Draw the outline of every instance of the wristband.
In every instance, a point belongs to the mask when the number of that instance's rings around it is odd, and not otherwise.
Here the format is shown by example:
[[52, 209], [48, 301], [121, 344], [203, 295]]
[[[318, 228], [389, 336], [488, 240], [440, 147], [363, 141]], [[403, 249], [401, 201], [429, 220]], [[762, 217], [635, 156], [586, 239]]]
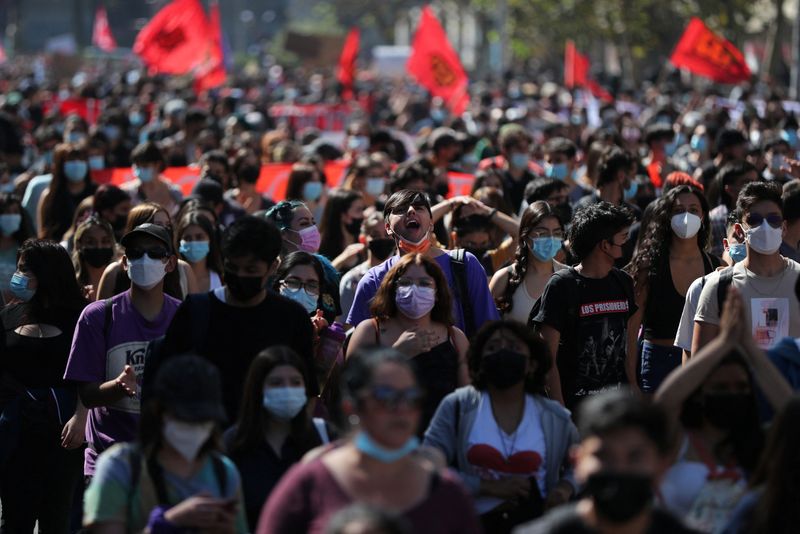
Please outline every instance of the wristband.
[[497, 208], [493, 208], [489, 213], [488, 218], [489, 222], [493, 218], [498, 211], [498, 209]]

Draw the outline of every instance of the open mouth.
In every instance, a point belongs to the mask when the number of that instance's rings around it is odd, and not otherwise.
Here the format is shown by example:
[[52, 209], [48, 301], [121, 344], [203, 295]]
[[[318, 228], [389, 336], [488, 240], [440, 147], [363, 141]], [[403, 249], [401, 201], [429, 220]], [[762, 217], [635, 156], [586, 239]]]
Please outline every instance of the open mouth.
[[420, 224], [417, 220], [411, 219], [407, 221], [406, 221], [405, 225], [407, 229], [418, 229], [422, 226]]

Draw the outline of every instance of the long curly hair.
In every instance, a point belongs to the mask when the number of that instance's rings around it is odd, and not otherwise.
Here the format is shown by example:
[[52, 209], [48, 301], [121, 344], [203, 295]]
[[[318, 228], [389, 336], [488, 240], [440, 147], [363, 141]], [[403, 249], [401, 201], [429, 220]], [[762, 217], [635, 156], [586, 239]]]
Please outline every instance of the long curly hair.
[[701, 227], [696, 237], [699, 250], [706, 252], [710, 238], [709, 206], [702, 191], [689, 185], [680, 185], [670, 190], [661, 198], [655, 201], [649, 221], [643, 233], [644, 235], [638, 248], [627, 269], [636, 284], [641, 278], [647, 286], [652, 278], [656, 278], [669, 260], [669, 251], [672, 244], [673, 234], [671, 227], [672, 210], [679, 196], [683, 194], [693, 194], [698, 199], [703, 213]]
[[548, 217], [553, 217], [562, 223], [553, 209], [546, 201], [537, 201], [527, 207], [522, 216], [519, 228], [519, 237], [514, 260], [508, 272], [508, 280], [504, 294], [496, 300], [496, 304], [501, 314], [507, 314], [513, 310], [513, 295], [517, 288], [523, 283], [528, 270], [528, 261], [530, 250], [530, 236], [533, 230], [543, 220]]

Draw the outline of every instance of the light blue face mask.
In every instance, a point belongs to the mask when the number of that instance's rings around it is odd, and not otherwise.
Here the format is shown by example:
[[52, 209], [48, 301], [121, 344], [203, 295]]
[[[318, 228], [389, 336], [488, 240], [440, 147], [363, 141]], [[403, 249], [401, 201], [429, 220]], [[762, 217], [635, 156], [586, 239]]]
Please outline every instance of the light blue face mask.
[[516, 169], [521, 170], [527, 169], [530, 159], [529, 155], [525, 153], [512, 153], [510, 160], [510, 166]]
[[557, 237], [541, 237], [532, 239], [531, 247], [533, 254], [538, 260], [543, 262], [552, 260], [556, 255], [562, 246], [562, 239]]
[[629, 200], [634, 199], [636, 195], [638, 190], [638, 182], [634, 180], [631, 180], [629, 185], [623, 192], [625, 200]]
[[14, 192], [15, 186], [13, 181], [9, 179], [9, 181], [1, 185], [0, 186], [0, 193], [10, 193]]
[[302, 306], [310, 314], [314, 312], [317, 308], [318, 296], [308, 294], [304, 288], [300, 288], [296, 290], [292, 290], [287, 287], [282, 287], [280, 290], [280, 294], [287, 298], [296, 302]]
[[792, 149], [797, 149], [798, 145], [798, 134], [796, 129], [790, 129], [788, 130], [782, 130], [780, 134], [781, 139], [782, 139], [788, 143]]
[[365, 186], [365, 192], [369, 195], [373, 197], [377, 197], [384, 193], [385, 187], [385, 179], [381, 177], [373, 177], [371, 178], [367, 178]]
[[179, 252], [189, 263], [195, 263], [201, 261], [209, 254], [210, 246], [209, 241], [190, 241], [180, 240]]
[[408, 455], [419, 447], [419, 439], [415, 436], [410, 437], [406, 443], [398, 449], [391, 450], [383, 447], [374, 442], [365, 431], [360, 431], [357, 435], [354, 442], [355, 447], [364, 454], [383, 463], [392, 463]]
[[36, 292], [35, 289], [29, 289], [29, 277], [17, 272], [12, 275], [10, 283], [10, 290], [15, 297], [24, 302], [31, 300]]
[[17, 232], [21, 226], [22, 216], [19, 214], [2, 214], [0, 217], [0, 232], [5, 236], [10, 236]]
[[73, 160], [64, 162], [64, 173], [67, 179], [72, 182], [79, 182], [84, 180], [88, 171], [88, 165], [86, 161], [82, 160]]
[[747, 254], [746, 245], [743, 243], [733, 243], [729, 245], [728, 251], [729, 255], [734, 262], [734, 263], [738, 263], [742, 261], [746, 258]]
[[562, 181], [566, 179], [568, 174], [568, 168], [566, 163], [559, 163], [557, 164], [548, 164], [545, 169], [546, 177]]
[[311, 181], [305, 183], [303, 187], [302, 194], [304, 201], [314, 201], [318, 200], [321, 196], [323, 191], [323, 184], [318, 181]]
[[705, 136], [693, 135], [690, 142], [690, 146], [694, 151], [701, 152], [705, 151], [707, 146], [707, 140]]
[[90, 170], [103, 170], [105, 167], [105, 161], [103, 155], [97, 155], [95, 156], [90, 156], [88, 159], [88, 165]]
[[133, 169], [134, 176], [139, 179], [143, 183], [147, 183], [152, 181], [155, 177], [155, 173], [153, 167], [146, 167], [134, 166]]

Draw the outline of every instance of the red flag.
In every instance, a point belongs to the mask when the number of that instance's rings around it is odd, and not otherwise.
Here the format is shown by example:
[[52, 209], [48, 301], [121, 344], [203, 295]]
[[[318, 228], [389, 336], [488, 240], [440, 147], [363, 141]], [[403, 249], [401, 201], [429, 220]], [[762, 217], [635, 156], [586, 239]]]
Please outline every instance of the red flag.
[[470, 98], [467, 93], [468, 79], [458, 56], [451, 46], [443, 29], [430, 7], [426, 6], [422, 11], [422, 16], [418, 27], [413, 39], [412, 52], [407, 64], [407, 70], [413, 77], [433, 95], [441, 97], [453, 113], [460, 115], [466, 108]]
[[343, 100], [347, 101], [353, 99], [353, 85], [356, 73], [356, 61], [359, 53], [360, 37], [360, 33], [358, 28], [352, 28], [346, 38], [340, 57], [337, 72], [337, 79], [343, 88], [342, 95]]
[[196, 92], [215, 88], [224, 84], [226, 80], [226, 73], [222, 40], [222, 31], [221, 20], [218, 2], [213, 2], [210, 7], [209, 28], [209, 32], [211, 39], [209, 43], [205, 61], [196, 74], [194, 87]]
[[614, 100], [611, 94], [607, 92], [604, 88], [589, 76], [590, 65], [589, 58], [578, 52], [573, 41], [567, 40], [565, 48], [564, 73], [564, 83], [567, 88], [582, 87], [589, 89], [594, 96], [610, 103]]
[[111, 32], [105, 8], [101, 4], [96, 10], [93, 29], [92, 43], [100, 49], [106, 52], [111, 52], [115, 50], [117, 46], [117, 44]]
[[695, 74], [703, 76], [720, 83], [736, 83], [749, 80], [751, 76], [751, 72], [745, 61], [743, 54], [731, 43], [707, 28], [703, 21], [698, 18], [692, 18], [669, 60], [677, 67], [686, 69]]
[[207, 19], [199, 0], [174, 0], [159, 11], [137, 36], [133, 49], [136, 54], [140, 56], [152, 73], [185, 74], [190, 72], [206, 59], [209, 44]]

